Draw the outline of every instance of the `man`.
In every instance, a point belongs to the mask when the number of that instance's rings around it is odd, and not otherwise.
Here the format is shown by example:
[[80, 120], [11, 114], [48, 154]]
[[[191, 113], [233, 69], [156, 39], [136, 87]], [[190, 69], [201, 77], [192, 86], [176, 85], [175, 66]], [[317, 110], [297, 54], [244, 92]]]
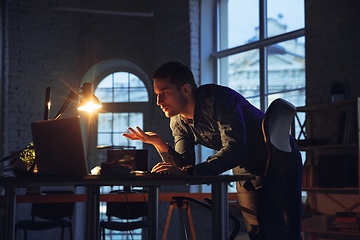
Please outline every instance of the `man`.
[[[174, 139], [174, 149], [167, 144], [158, 134], [151, 132], [145, 132], [138, 128], [134, 129], [128, 128], [131, 133], [125, 133], [124, 136], [132, 140], [139, 140], [154, 145], [164, 161], [153, 167], [152, 172], [166, 172], [178, 175], [217, 175], [231, 169], [234, 175], [241, 174], [256, 174], [256, 180], [236, 182], [239, 204], [256, 212], [259, 205], [263, 206], [267, 199], [262, 192], [262, 188], [268, 153], [264, 140], [262, 130], [262, 122], [264, 113], [249, 103], [245, 98], [235, 91], [229, 88], [213, 84], [204, 85], [197, 88], [192, 72], [188, 67], [178, 62], [170, 62], [163, 65], [154, 72], [153, 77], [154, 92], [157, 96], [157, 103], [170, 120], [170, 126]], [[256, 216], [243, 212], [247, 230], [251, 239], [292, 239], [297, 240], [301, 239], [300, 230], [301, 202], [301, 158], [293, 141], [292, 144], [295, 163], [294, 192], [288, 196], [294, 196], [290, 200], [296, 203], [290, 217], [291, 225], [290, 237], [285, 236], [288, 232], [281, 208], [281, 217], [269, 216], [266, 209], [258, 212]], [[217, 153], [207, 158], [206, 162], [195, 165], [195, 154], [194, 147], [196, 143], [218, 151]], [[274, 221], [285, 223], [276, 225], [276, 231], [268, 230]], [[283, 226], [281, 231], [278, 226]], [[282, 235], [277, 234], [282, 231]]]

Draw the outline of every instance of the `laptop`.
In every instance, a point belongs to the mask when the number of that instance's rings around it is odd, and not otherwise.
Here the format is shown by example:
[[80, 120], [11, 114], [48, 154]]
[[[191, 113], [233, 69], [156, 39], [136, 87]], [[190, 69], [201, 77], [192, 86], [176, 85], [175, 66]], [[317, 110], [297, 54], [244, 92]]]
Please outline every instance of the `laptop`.
[[87, 165], [85, 158], [83, 141], [79, 116], [75, 117], [68, 117], [55, 120], [44, 120], [31, 123], [31, 128], [36, 158], [38, 173], [46, 174], [65, 175], [73, 175], [84, 176], [88, 175]]

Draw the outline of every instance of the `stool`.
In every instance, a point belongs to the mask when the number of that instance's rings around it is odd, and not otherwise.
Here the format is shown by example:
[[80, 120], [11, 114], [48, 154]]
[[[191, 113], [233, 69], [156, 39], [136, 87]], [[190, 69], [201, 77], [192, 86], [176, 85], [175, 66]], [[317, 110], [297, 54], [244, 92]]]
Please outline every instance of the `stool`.
[[193, 222], [190, 208], [189, 201], [174, 197], [174, 201], [171, 201], [166, 221], [164, 232], [162, 239], [162, 240], [166, 240], [167, 235], [170, 222], [173, 209], [179, 209], [179, 214], [181, 223], [182, 231], [186, 238], [184, 239], [189, 239], [187, 238], [187, 234], [186, 225], [184, 219], [184, 210], [186, 210], [188, 222], [189, 222], [189, 225], [191, 237], [192, 240], [196, 240], [196, 237]]
[[[208, 202], [201, 201], [193, 198], [182, 196], [176, 196], [171, 198], [176, 201], [171, 201], [169, 209], [167, 219], [162, 240], [166, 240], [166, 238], [171, 217], [171, 214], [174, 207], [179, 209], [181, 225], [183, 237], [183, 239], [189, 240], [188, 235], [185, 222], [184, 221], [183, 212], [184, 208], [187, 212], [191, 237], [192, 240], [196, 240], [195, 232], [192, 218], [190, 209], [189, 202], [192, 202], [196, 204], [206, 208], [212, 210], [211, 199], [204, 199]], [[229, 237], [230, 240], [234, 240], [236, 237], [240, 229], [240, 221], [233, 215], [229, 214], [229, 219], [233, 220], [234, 226], [231, 234]], [[245, 210], [251, 214], [255, 214], [251, 210], [241, 206], [238, 209]]]

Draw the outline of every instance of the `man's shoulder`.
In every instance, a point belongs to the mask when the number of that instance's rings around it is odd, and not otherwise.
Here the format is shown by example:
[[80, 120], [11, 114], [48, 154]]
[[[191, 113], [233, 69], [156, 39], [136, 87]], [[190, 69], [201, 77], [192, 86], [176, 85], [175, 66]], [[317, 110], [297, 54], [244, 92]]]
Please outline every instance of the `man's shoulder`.
[[208, 99], [209, 101], [219, 99], [226, 98], [226, 99], [230, 97], [231, 98], [237, 99], [242, 97], [239, 93], [232, 89], [228, 87], [215, 84], [206, 84], [198, 87], [197, 92], [199, 99]]
[[172, 129], [177, 128], [181, 128], [183, 124], [182, 123], [181, 116], [179, 113], [178, 115], [172, 116], [170, 119], [170, 128]]
[[229, 88], [228, 87], [216, 84], [210, 83], [211, 84], [207, 84], [201, 85], [199, 86], [198, 89], [203, 91], [204, 90], [209, 90], [216, 89], [214, 90], [218, 89], [217, 90], [221, 89], [225, 90], [226, 89], [231, 89]]
[[180, 114], [177, 115], [170, 118], [170, 128], [172, 131], [173, 136], [178, 135], [187, 135], [189, 131], [190, 132], [188, 124], [185, 124], [180, 115]]
[[234, 90], [226, 86], [219, 85], [215, 84], [206, 84], [199, 86], [197, 90], [199, 94], [210, 92], [218, 93], [229, 92], [235, 92]]

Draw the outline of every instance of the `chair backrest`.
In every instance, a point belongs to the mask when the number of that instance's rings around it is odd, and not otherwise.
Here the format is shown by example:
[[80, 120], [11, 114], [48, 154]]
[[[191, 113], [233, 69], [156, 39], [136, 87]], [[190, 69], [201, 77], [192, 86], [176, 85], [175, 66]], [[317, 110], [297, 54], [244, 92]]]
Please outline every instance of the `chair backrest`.
[[[47, 220], [58, 220], [67, 217], [68, 217], [70, 220], [73, 215], [74, 209], [74, 202], [51, 202], [47, 203], [33, 203], [32, 205], [31, 214], [32, 218], [38, 217]], [[43, 194], [74, 194], [74, 192], [70, 191], [46, 191], [48, 192], [43, 192]]]
[[270, 105], [265, 114], [263, 121], [263, 130], [265, 142], [270, 142], [273, 146], [282, 151], [287, 152], [291, 152], [291, 148], [290, 144], [289, 137], [290, 128], [295, 116], [296, 112], [296, 107], [288, 101], [279, 98], [273, 101]]
[[[147, 216], [148, 212], [148, 205], [147, 201], [144, 200], [143, 202], [107, 202], [107, 207], [106, 214], [109, 218], [114, 217], [115, 217], [122, 219], [136, 219], [142, 217]], [[124, 191], [115, 191], [110, 193], [122, 194], [126, 194], [130, 192]], [[134, 191], [136, 190], [132, 190], [130, 191]]]
[[269, 152], [268, 155], [268, 159], [265, 171], [265, 183], [275, 186], [271, 194], [275, 197], [274, 198], [278, 201], [282, 192], [282, 188], [288, 177], [289, 169], [291, 167], [292, 149], [290, 143], [290, 129], [296, 113], [296, 109], [294, 105], [282, 99], [275, 99], [270, 105], [265, 114], [262, 125], [264, 138]]

